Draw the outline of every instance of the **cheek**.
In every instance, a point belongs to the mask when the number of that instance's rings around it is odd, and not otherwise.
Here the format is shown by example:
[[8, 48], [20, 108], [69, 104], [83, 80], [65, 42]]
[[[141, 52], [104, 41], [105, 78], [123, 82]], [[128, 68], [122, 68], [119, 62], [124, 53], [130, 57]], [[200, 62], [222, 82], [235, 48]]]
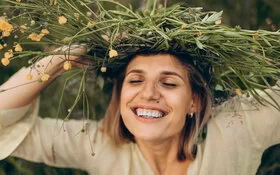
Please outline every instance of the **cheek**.
[[184, 115], [187, 114], [190, 109], [192, 101], [190, 97], [185, 93], [180, 93], [176, 94], [172, 94], [168, 96], [166, 96], [166, 102], [169, 106], [173, 108], [174, 111]]
[[120, 101], [121, 104], [127, 103], [133, 100], [138, 93], [139, 89], [132, 87], [128, 85], [123, 85], [121, 92]]
[[127, 106], [131, 100], [132, 100], [134, 95], [133, 95], [134, 93], [131, 88], [128, 88], [124, 85], [122, 88], [120, 96], [120, 112], [122, 116], [123, 114], [123, 113], [128, 106]]
[[121, 92], [120, 101], [120, 111], [121, 117], [123, 121], [126, 128], [133, 134], [134, 134], [133, 131], [134, 125], [132, 120], [131, 119], [132, 112], [129, 107], [129, 104], [133, 98], [130, 90], [129, 89], [129, 88], [127, 89], [124, 87]]
[[120, 103], [121, 107], [124, 103], [126, 103], [127, 99], [128, 101], [129, 94], [128, 96], [129, 92], [129, 90], [128, 92], [124, 86], [121, 91], [120, 98]]
[[171, 127], [174, 133], [178, 133], [181, 132], [184, 126], [186, 121], [186, 117], [190, 110], [189, 106], [190, 106], [188, 101], [189, 101], [187, 97], [183, 95], [181, 96], [170, 96], [168, 99], [169, 105], [172, 106], [173, 113], [172, 114], [174, 115], [170, 116], [170, 118], [171, 122], [170, 122], [172, 126]]

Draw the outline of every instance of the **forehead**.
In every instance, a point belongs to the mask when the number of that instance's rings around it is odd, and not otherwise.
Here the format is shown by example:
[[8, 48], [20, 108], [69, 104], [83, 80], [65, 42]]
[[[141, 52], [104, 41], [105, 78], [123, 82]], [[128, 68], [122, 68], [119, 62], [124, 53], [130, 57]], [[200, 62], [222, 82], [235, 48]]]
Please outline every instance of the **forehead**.
[[152, 72], [153, 71], [173, 71], [181, 74], [185, 74], [186, 72], [186, 70], [182, 63], [174, 56], [169, 54], [157, 54], [153, 55], [138, 55], [131, 60], [127, 67], [127, 71], [126, 72], [130, 71], [132, 69], [140, 69], [140, 70]]

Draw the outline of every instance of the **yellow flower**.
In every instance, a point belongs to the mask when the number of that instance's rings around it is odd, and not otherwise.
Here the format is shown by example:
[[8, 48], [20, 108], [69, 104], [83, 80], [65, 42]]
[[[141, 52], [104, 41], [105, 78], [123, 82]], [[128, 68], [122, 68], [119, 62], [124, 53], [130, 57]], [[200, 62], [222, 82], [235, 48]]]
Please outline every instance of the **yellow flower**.
[[200, 30], [197, 34], [197, 36], [201, 36], [202, 34], [202, 32]]
[[102, 66], [100, 70], [101, 70], [101, 72], [105, 73], [107, 70], [107, 68], [103, 66]]
[[35, 20], [33, 20], [30, 22], [31, 26], [35, 25], [36, 21], [35, 23]]
[[258, 33], [257, 31], [253, 37], [253, 39], [258, 39], [259, 37]]
[[239, 89], [235, 89], [236, 94], [238, 95], [242, 95], [241, 89], [237, 88]]
[[59, 16], [58, 19], [59, 24], [65, 24], [67, 22], [67, 18], [63, 16]]
[[40, 41], [43, 36], [44, 35], [40, 35], [39, 33], [39, 35], [35, 33], [31, 33], [28, 37], [29, 38], [33, 41]]
[[26, 77], [27, 80], [32, 80], [33, 78], [34, 77], [30, 74], [27, 74]]
[[218, 25], [222, 23], [222, 20], [220, 19], [214, 22], [216, 23], [214, 24]]
[[44, 82], [44, 81], [48, 81], [50, 77], [51, 76], [43, 72], [41, 72], [40, 75], [41, 76], [40, 80]]
[[49, 29], [42, 29], [40, 34], [46, 35], [50, 33], [48, 30]]
[[14, 52], [10, 49], [11, 50], [7, 50], [9, 51], [4, 53], [4, 58], [10, 58], [14, 56], [13, 53]]
[[57, 0], [51, 0], [49, 4], [51, 6], [56, 6], [57, 4]]
[[0, 17], [0, 30], [10, 32], [13, 30], [13, 26], [7, 22], [6, 18], [2, 17]]
[[87, 25], [88, 28], [93, 29], [93, 28], [95, 24], [95, 22], [88, 22]]
[[13, 47], [15, 47], [15, 51], [17, 52], [21, 52], [23, 50], [21, 46], [19, 45], [21, 44], [17, 44]]
[[181, 28], [183, 29], [187, 28], [187, 24], [183, 23], [185, 24], [182, 24]]
[[1, 51], [4, 47], [1, 43], [0, 45], [0, 49]]
[[112, 58], [118, 56], [118, 52], [116, 50], [112, 49], [109, 51], [109, 57]]
[[70, 61], [65, 61], [67, 62], [64, 62], [63, 68], [66, 70], [68, 70], [72, 68], [72, 65]]
[[20, 31], [21, 33], [25, 33], [27, 30], [27, 26], [25, 25], [21, 25], [20, 27]]
[[21, 0], [16, 0], [16, 2], [21, 2]]
[[7, 37], [10, 36], [11, 33], [8, 31], [3, 31], [2, 34], [3, 37]]
[[10, 62], [11, 61], [7, 58], [2, 58], [1, 61], [4, 66], [7, 66]]

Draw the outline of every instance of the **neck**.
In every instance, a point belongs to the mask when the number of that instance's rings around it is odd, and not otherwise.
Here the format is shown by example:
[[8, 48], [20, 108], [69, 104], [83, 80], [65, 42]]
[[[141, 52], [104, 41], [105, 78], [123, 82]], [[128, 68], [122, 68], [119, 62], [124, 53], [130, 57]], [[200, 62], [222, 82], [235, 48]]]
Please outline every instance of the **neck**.
[[156, 174], [161, 174], [159, 175], [174, 173], [175, 171], [179, 173], [175, 173], [177, 174], [185, 174], [189, 163], [191, 162], [187, 160], [185, 161], [179, 161], [177, 158], [179, 143], [179, 134], [178, 137], [167, 139], [163, 141], [147, 141], [139, 139], [136, 139], [137, 144], [144, 157], [155, 173]]

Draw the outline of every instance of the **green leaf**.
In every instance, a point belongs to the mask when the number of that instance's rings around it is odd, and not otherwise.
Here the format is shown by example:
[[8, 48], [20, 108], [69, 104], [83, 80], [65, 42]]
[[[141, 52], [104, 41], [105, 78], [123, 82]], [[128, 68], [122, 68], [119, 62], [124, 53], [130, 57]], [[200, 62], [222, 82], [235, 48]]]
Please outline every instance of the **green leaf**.
[[207, 20], [209, 17], [208, 13], [206, 16], [205, 14], [205, 16], [202, 20], [202, 22], [208, 21]]
[[212, 14], [212, 15], [205, 19], [205, 18], [201, 21], [204, 22], [210, 23], [215, 22], [220, 19], [223, 12], [224, 11], [220, 11], [220, 12]]
[[204, 46], [203, 45], [196, 37], [195, 42], [196, 40], [196, 44], [199, 49], [203, 49]]
[[272, 47], [271, 43], [263, 36], [262, 35], [260, 36], [268, 46]]
[[222, 87], [220, 84], [218, 84], [215, 86], [215, 90], [218, 91], [224, 91], [223, 85]]

